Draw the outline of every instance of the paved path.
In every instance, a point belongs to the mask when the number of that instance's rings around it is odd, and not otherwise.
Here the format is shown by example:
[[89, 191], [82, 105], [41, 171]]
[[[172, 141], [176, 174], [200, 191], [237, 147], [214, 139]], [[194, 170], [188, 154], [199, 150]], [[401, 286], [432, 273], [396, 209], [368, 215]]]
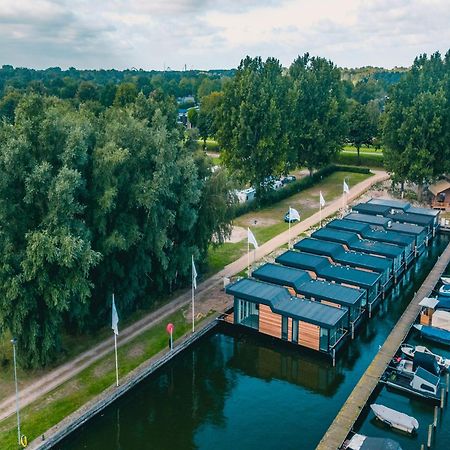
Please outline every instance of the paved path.
[[[112, 338], [105, 340], [89, 350], [38, 379], [20, 390], [20, 404], [22, 408], [54, 389], [112, 351]], [[118, 342], [119, 347], [123, 345], [191, 302], [191, 294], [189, 289], [170, 302], [121, 331]], [[198, 285], [196, 293], [196, 302], [201, 301], [207, 297], [212, 295], [213, 291], [223, 289], [223, 277], [230, 277], [244, 270], [247, 266], [247, 254], [228, 265], [224, 269]], [[347, 202], [349, 203], [360, 196], [373, 185], [389, 178], [386, 172], [373, 170], [375, 175], [352, 187], [347, 195]], [[262, 245], [253, 253], [256, 260], [261, 259], [289, 241], [289, 231], [285, 231]], [[293, 238], [316, 224], [320, 221], [320, 214], [316, 213], [303, 221], [291, 227], [291, 238]], [[11, 415], [15, 412], [15, 397], [12, 395], [2, 400], [0, 404], [0, 421]], [[322, 218], [335, 214], [344, 205], [341, 198], [326, 206], [322, 211]]]
[[379, 351], [353, 390], [319, 444], [316, 450], [330, 450], [340, 448], [356, 421], [385, 370], [409, 332], [420, 311], [419, 302], [425, 297], [429, 296], [441, 276], [444, 272], [450, 260], [450, 243], [446, 248], [418, 291], [396, 324]]

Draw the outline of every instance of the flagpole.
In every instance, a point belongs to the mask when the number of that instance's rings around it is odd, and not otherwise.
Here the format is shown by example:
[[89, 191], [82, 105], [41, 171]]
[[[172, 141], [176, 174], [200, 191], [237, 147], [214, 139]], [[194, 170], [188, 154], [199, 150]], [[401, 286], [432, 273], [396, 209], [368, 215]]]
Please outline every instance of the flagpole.
[[322, 206], [321, 201], [319, 207], [320, 205], [320, 229], [322, 226]]
[[194, 265], [193, 258], [192, 256], [192, 260], [191, 279], [192, 283], [191, 284], [191, 288], [192, 308], [192, 333], [196, 332], [195, 331], [195, 306], [194, 301], [195, 303], [194, 282]]
[[288, 217], [288, 221], [289, 235], [288, 249], [291, 249], [291, 234], [290, 230], [291, 226], [291, 207], [289, 207]]
[[248, 264], [248, 268], [247, 272], [248, 274], [248, 278], [250, 278], [250, 260], [249, 247], [250, 249], [249, 245], [250, 245], [249, 241], [249, 237], [247, 235], [247, 254]]
[[[120, 386], [119, 385], [118, 368], [118, 362], [117, 343], [117, 336], [115, 332], [114, 333], [115, 354], [115, 358], [116, 376], [116, 387]], [[113, 305], [115, 305], [114, 292], [112, 295]]]

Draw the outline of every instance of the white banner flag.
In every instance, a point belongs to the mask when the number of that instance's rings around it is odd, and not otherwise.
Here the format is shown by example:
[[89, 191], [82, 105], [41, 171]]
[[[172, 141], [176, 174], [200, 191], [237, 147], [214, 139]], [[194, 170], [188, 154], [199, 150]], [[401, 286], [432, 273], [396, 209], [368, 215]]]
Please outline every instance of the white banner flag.
[[292, 221], [296, 220], [300, 221], [300, 215], [298, 211], [296, 209], [289, 207], [289, 217], [290, 221]]
[[192, 280], [193, 288], [196, 289], [197, 289], [197, 280], [196, 282], [197, 276], [197, 272], [195, 267], [193, 255], [192, 256]]
[[248, 243], [253, 245], [256, 250], [258, 248], [258, 244], [255, 237], [249, 228], [248, 229]]
[[323, 207], [325, 206], [325, 201], [321, 191], [320, 192], [320, 206]]
[[118, 328], [118, 324], [119, 320], [115, 304], [114, 298], [114, 294], [113, 293], [112, 306], [112, 329], [117, 336], [119, 333]]
[[345, 193], [349, 193], [349, 187], [344, 179], [343, 184], [343, 192]]

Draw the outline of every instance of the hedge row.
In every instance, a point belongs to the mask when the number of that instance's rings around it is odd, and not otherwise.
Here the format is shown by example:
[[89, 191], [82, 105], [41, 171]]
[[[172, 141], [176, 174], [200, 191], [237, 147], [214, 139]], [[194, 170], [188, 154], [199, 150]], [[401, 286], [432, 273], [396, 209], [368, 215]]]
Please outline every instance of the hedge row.
[[[383, 168], [384, 164], [383, 156], [377, 153], [372, 154], [360, 154], [360, 166]], [[336, 159], [336, 164], [341, 164], [358, 165], [358, 159], [356, 153], [347, 153], [341, 152]]]
[[319, 170], [312, 175], [301, 179], [287, 185], [280, 189], [269, 192], [264, 198], [258, 199], [237, 205], [235, 209], [235, 217], [238, 217], [251, 211], [254, 211], [263, 207], [276, 203], [313, 186], [322, 180], [323, 178], [328, 176], [335, 172], [340, 171], [368, 174], [370, 173], [370, 168], [362, 167], [335, 165], [330, 165]]

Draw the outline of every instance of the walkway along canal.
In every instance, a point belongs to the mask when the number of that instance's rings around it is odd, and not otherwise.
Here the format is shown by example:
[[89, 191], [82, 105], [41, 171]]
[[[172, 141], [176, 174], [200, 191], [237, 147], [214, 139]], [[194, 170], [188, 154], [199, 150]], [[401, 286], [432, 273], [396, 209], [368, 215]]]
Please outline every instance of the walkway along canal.
[[381, 304], [373, 319], [362, 324], [357, 337], [341, 351], [335, 367], [328, 358], [261, 336], [218, 329], [212, 331], [108, 407], [55, 447], [63, 450], [148, 448], [207, 449], [311, 449], [315, 448], [387, 337], [449, 241], [447, 236], [439, 235], [405, 274], [402, 279]]

